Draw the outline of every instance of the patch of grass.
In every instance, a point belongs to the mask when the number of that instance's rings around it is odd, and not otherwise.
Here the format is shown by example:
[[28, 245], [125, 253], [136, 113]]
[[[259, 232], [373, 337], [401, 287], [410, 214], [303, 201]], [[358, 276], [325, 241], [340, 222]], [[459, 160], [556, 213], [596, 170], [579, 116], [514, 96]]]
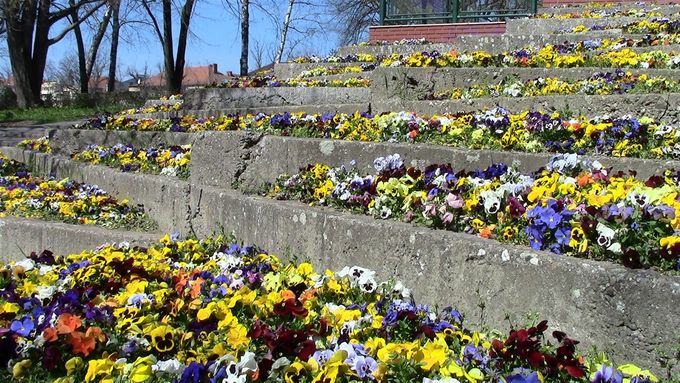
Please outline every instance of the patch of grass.
[[86, 107], [41, 107], [25, 109], [14, 108], [10, 109], [0, 110], [0, 123], [17, 122], [48, 123], [75, 120], [90, 117], [106, 111], [116, 113], [126, 108], [120, 105], [108, 105], [110, 106]]

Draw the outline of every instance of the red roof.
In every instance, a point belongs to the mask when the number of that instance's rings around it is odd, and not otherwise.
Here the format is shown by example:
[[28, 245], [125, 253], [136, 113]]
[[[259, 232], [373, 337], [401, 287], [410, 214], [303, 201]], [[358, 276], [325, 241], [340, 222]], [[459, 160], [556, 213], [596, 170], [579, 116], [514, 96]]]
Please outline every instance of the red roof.
[[[233, 76], [230, 71], [226, 74], [220, 73], [217, 69], [217, 64], [211, 64], [207, 66], [189, 67], [184, 67], [184, 76], [182, 84], [185, 87], [207, 85], [213, 83], [219, 83]], [[145, 79], [144, 84], [148, 86], [165, 86], [165, 73], [160, 73]]]

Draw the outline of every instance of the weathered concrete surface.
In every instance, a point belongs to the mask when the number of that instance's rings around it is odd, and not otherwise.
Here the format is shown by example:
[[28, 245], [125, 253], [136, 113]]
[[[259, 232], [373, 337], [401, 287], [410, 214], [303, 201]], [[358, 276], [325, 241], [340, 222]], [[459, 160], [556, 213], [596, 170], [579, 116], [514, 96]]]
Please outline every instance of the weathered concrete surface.
[[46, 249], [62, 255], [81, 252], [84, 250], [93, 249], [105, 243], [118, 243], [126, 241], [133, 245], [145, 246], [157, 241], [161, 236], [157, 234], [152, 234], [114, 230], [110, 230], [94, 226], [76, 225], [11, 217], [0, 218], [0, 262], [4, 263], [14, 260], [20, 260], [34, 252], [40, 252]]
[[519, 35], [524, 34], [529, 31], [536, 35], [554, 33], [561, 31], [571, 31], [575, 26], [584, 25], [588, 27], [595, 26], [610, 26], [617, 27], [621, 26], [644, 19], [652, 19], [652, 17], [616, 17], [614, 18], [592, 19], [594, 18], [576, 19], [555, 20], [553, 19], [531, 19], [527, 18], [519, 19], [509, 19], [506, 23], [506, 34], [511, 35]]
[[189, 91], [185, 96], [184, 108], [189, 110], [194, 109], [212, 110], [217, 109], [241, 109], [268, 106], [297, 106], [321, 104], [327, 105], [332, 104], [355, 104], [367, 102], [369, 92], [368, 88], [344, 88], [322, 87], [281, 87], [279, 88], [256, 88], [234, 89], [198, 89]]
[[0, 126], [0, 146], [13, 146], [23, 140], [31, 138], [39, 138], [45, 136], [49, 130], [56, 130], [65, 128], [71, 126], [75, 122], [60, 122], [62, 123], [41, 124], [14, 126]]
[[67, 129], [53, 129], [46, 131], [55, 154], [61, 154], [69, 156], [74, 152], [81, 150], [90, 145], [95, 145], [110, 146], [121, 143], [131, 144], [136, 147], [141, 147], [158, 146], [159, 144], [176, 145], [180, 145], [191, 144], [196, 136], [189, 133], [167, 132], [125, 131], [75, 129], [71, 127]]
[[[612, 73], [617, 69], [611, 68], [500, 68], [495, 67], [487, 68], [378, 68], [372, 73], [371, 100], [381, 100], [397, 98], [411, 100], [417, 100], [437, 92], [449, 90], [455, 87], [466, 88], [475, 85], [497, 85], [509, 76], [516, 77], [523, 81], [533, 80], [538, 78], [555, 77], [568, 81], [585, 80], [597, 72]], [[623, 69], [635, 75], [641, 75], [645, 74], [651, 77], [660, 77], [680, 81], [680, 71], [669, 69]], [[574, 95], [575, 100], [581, 95]]]
[[[457, 307], [473, 322], [506, 329], [508, 315], [513, 323], [521, 323], [527, 314], [534, 313], [550, 320], [552, 325], [583, 341], [583, 346], [597, 345], [618, 361], [626, 360], [660, 371], [656, 363], [658, 351], [670, 352], [676, 344], [677, 329], [680, 319], [680, 278], [661, 275], [653, 271], [630, 270], [618, 265], [584, 260], [531, 251], [527, 248], [507, 245], [463, 234], [431, 230], [407, 224], [342, 213], [328, 209], [312, 208], [300, 203], [271, 200], [207, 186], [191, 185], [189, 205], [191, 226], [199, 237], [210, 234], [222, 228], [248, 243], [256, 243], [274, 252], [295, 254], [307, 257], [317, 266], [338, 269], [347, 265], [358, 265], [375, 269], [381, 278], [393, 277], [404, 281], [421, 301]], [[143, 200], [152, 188], [140, 185], [152, 181], [147, 177], [135, 177], [131, 174], [120, 173], [117, 184], [136, 184], [132, 201]], [[107, 178], [103, 171], [93, 173], [90, 180], [102, 184]], [[165, 178], [164, 183], [178, 187], [185, 183]]]
[[65, 157], [20, 150], [16, 148], [2, 148], [1, 151], [11, 158], [25, 163], [29, 166], [33, 173], [42, 176], [53, 176], [59, 179], [64, 178], [70, 178], [86, 183], [97, 185], [119, 199], [128, 199], [134, 204], [141, 204], [149, 217], [159, 224], [159, 232], [170, 232], [174, 230], [180, 230], [184, 233], [190, 232], [188, 204], [190, 189], [188, 182], [184, 182], [167, 176], [155, 176], [139, 173], [123, 173], [115, 169], [103, 166], [95, 166], [85, 163], [71, 160]]
[[[198, 135], [192, 147], [192, 164], [191, 183], [201, 185], [218, 185], [223, 188], [236, 187], [251, 158], [254, 146], [258, 144], [263, 135], [249, 132], [206, 132]], [[268, 157], [272, 160], [276, 157]]]
[[[470, 51], [481, 50], [493, 53], [500, 53], [510, 50], [540, 46], [550, 43], [554, 44], [568, 42], [575, 42], [592, 39], [621, 37], [621, 30], [604, 30], [602, 31], [591, 31], [582, 33], [560, 34], [485, 35], [465, 35], [459, 36], [451, 43], [438, 43], [414, 45], [355, 46], [347, 46], [339, 48], [338, 55], [343, 56], [361, 53], [367, 53], [375, 55], [389, 55], [393, 53], [404, 54], [411, 54], [416, 52], [431, 51], [447, 52], [454, 49], [460, 51]], [[294, 72], [288, 72], [295, 76]]]
[[[283, 173], [294, 173], [307, 164], [321, 162], [335, 166], [346, 165], [352, 160], [356, 161], [356, 166], [366, 171], [372, 171], [374, 158], [395, 153], [401, 154], [407, 164], [423, 167], [432, 163], [450, 163], [456, 168], [471, 170], [485, 168], [494, 163], [503, 162], [517, 166], [522, 172], [532, 172], [545, 165], [554, 153], [527, 153], [511, 151], [481, 150], [447, 147], [438, 145], [376, 142], [365, 142], [272, 136], [243, 131], [186, 133], [117, 132], [115, 141], [104, 131], [88, 131], [87, 138], [88, 142], [112, 144], [123, 142], [136, 143], [146, 135], [145, 143], [149, 143], [149, 137], [164, 143], [192, 143], [192, 169], [190, 183], [227, 188], [233, 186], [252, 190], [266, 182], [270, 182]], [[645, 178], [670, 168], [680, 168], [680, 160], [659, 160], [597, 156], [587, 156], [616, 171], [635, 170], [640, 178]], [[65, 158], [53, 159], [49, 156], [33, 154], [14, 148], [0, 148], [17, 160], [27, 161], [42, 174], [55, 174], [51, 169], [56, 167], [52, 162], [65, 163]], [[71, 129], [60, 132], [61, 142], [70, 142], [69, 147], [77, 148], [76, 142], [83, 137], [80, 130]], [[76, 167], [81, 174], [94, 167], [95, 173], [102, 168], [71, 161], [65, 167]], [[152, 200], [145, 200], [144, 205], [150, 208], [156, 205]], [[110, 188], [117, 188], [116, 179], [106, 184]], [[70, 175], [69, 170], [57, 175], [64, 177]], [[119, 174], [114, 170], [110, 170], [113, 175]], [[166, 220], [159, 217], [158, 222]], [[70, 133], [74, 138], [67, 138]]]
[[[359, 169], [372, 173], [374, 158], [399, 153], [407, 164], [422, 167], [435, 163], [451, 163], [454, 168], [472, 170], [485, 168], [495, 163], [502, 162], [515, 166], [523, 172], [532, 172], [547, 164], [553, 153], [528, 153], [488, 150], [473, 150], [423, 144], [380, 143], [298, 138], [274, 136], [255, 137], [243, 132], [205, 132], [195, 143], [192, 150], [192, 183], [227, 188], [235, 184], [246, 190], [253, 190], [265, 183], [274, 181], [278, 175], [284, 173], [293, 174], [299, 171], [300, 167], [319, 162], [334, 166], [347, 165], [353, 159]], [[670, 168], [680, 168], [680, 161], [651, 160], [597, 156], [587, 156], [616, 171], [635, 170], [640, 178], [645, 178]]]
[[576, 115], [581, 114], [592, 117], [608, 114], [618, 116], [629, 114], [633, 115], [654, 117], [657, 121], [674, 123], [680, 121], [680, 94], [674, 93], [665, 94], [635, 94], [600, 96], [595, 95], [577, 96], [550, 96], [509, 98], [505, 97], [464, 100], [424, 101], [397, 100], [377, 101], [371, 104], [373, 113], [380, 113], [405, 110], [427, 115], [439, 115], [446, 113], [472, 112], [500, 106], [515, 112], [530, 110], [548, 112], [570, 110]]

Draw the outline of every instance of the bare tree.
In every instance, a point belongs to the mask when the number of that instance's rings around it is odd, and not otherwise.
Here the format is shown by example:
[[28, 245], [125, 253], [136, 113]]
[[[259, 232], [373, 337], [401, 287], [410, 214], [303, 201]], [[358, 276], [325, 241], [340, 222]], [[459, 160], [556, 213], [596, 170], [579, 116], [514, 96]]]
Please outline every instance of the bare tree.
[[[89, 48], [86, 55], [83, 35], [80, 24], [76, 25], [74, 32], [77, 42], [79, 64], [80, 80], [80, 93], [88, 93], [90, 80], [92, 76], [93, 67], [98, 56], [98, 51], [103, 39], [111, 18], [112, 12], [112, 7], [110, 2], [108, 2], [103, 16], [94, 23], [96, 30], [91, 40]], [[72, 22], [77, 22], [79, 19], [78, 11], [75, 7], [70, 18]], [[76, 0], [69, 0], [71, 6]]]
[[172, 0], [161, 0], [163, 29], [161, 30], [158, 20], [151, 8], [151, 4], [150, 0], [142, 0], [142, 4], [152, 22], [155, 31], [163, 47], [164, 57], [164, 66], [166, 85], [167, 91], [171, 94], [176, 94], [181, 92], [182, 82], [184, 75], [185, 57], [188, 34], [191, 17], [194, 11], [195, 0], [186, 0], [184, 4], [181, 8], [180, 17], [180, 28], [177, 45], [177, 51], [175, 57], [173, 38], [173, 14], [172, 9], [173, 5]]
[[241, 30], [241, 37], [242, 47], [240, 61], [240, 76], [247, 76], [248, 72], [248, 64], [249, 42], [249, 25], [250, 21], [249, 14], [250, 0], [241, 0], [241, 8], [240, 12], [241, 18], [240, 22]]
[[[5, 27], [7, 35], [8, 50], [15, 80], [18, 105], [23, 108], [29, 107], [41, 104], [40, 94], [47, 58], [47, 54], [49, 47], [62, 39], [69, 32], [93, 14], [104, 4], [106, 0], [78, 0], [72, 4], [65, 3], [54, 0], [0, 0], [0, 11], [5, 17]], [[72, 13], [73, 9], [79, 9], [87, 5], [89, 9], [75, 22], [66, 22], [64, 27], [55, 35], [50, 38], [50, 31], [54, 25], [67, 19]]]
[[338, 15], [337, 19], [334, 23], [339, 26], [338, 32], [340, 37], [339, 45], [346, 45], [359, 42], [365, 35], [368, 27], [378, 22], [379, 14], [379, 0], [326, 0], [327, 5], [333, 14]]
[[78, 89], [80, 81], [80, 76], [78, 64], [79, 60], [78, 55], [75, 51], [62, 57], [60, 61], [50, 70], [46, 72], [46, 78], [50, 80], [58, 83], [61, 88], [67, 88], [73, 90]]
[[109, 67], [107, 87], [107, 92], [112, 92], [115, 90], [118, 48], [120, 36], [120, 27], [121, 29], [120, 14], [121, 0], [110, 0], [110, 5], [112, 14], [111, 19], [111, 38], [109, 54]]
[[264, 42], [260, 40], [255, 40], [251, 47], [250, 54], [252, 57], [257, 68], [261, 68], [264, 66], [274, 62], [276, 54], [276, 48], [273, 44]]

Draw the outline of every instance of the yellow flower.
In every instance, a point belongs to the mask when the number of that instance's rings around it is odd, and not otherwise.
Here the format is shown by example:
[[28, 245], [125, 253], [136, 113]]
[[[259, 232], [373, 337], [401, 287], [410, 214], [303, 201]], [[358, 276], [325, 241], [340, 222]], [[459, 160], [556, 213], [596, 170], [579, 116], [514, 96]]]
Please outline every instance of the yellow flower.
[[72, 375], [76, 372], [84, 367], [84, 362], [82, 358], [80, 357], [73, 357], [66, 362], [65, 365], [67, 371], [67, 375]]
[[152, 329], [149, 333], [151, 340], [152, 346], [159, 352], [166, 352], [170, 351], [174, 348], [175, 344], [174, 339], [174, 330], [171, 326], [165, 325], [161, 325]]
[[140, 383], [150, 379], [153, 375], [152, 365], [156, 362], [156, 358], [152, 354], [142, 358], [138, 358], [133, 364], [130, 374], [130, 380], [135, 383]]
[[227, 335], [227, 341], [230, 346], [235, 349], [246, 349], [250, 342], [250, 338], [248, 336], [248, 331], [246, 327], [240, 324], [237, 324], [230, 329]]
[[88, 369], [85, 378], [85, 382], [113, 382], [112, 376], [115, 362], [107, 358], [103, 359], [90, 360], [88, 363]]
[[416, 356], [416, 360], [418, 360], [422, 369], [427, 372], [437, 370], [445, 364], [449, 350], [445, 340], [441, 338], [438, 338], [432, 341], [428, 341], [422, 349]]
[[27, 376], [29, 370], [32, 365], [32, 363], [30, 359], [25, 359], [23, 360], [18, 362], [13, 365], [12, 370], [12, 374], [14, 378], [20, 380]]

